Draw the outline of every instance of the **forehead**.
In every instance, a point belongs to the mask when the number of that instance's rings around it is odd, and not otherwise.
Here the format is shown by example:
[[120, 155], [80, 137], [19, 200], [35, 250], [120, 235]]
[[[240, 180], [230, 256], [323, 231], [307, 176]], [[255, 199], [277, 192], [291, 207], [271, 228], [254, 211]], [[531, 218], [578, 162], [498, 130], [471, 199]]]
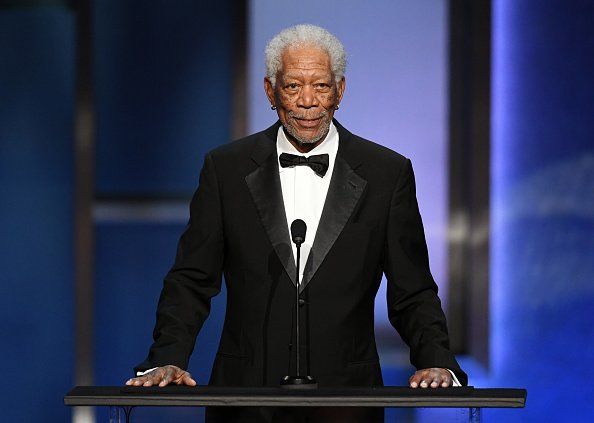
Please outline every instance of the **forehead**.
[[329, 54], [324, 50], [318, 47], [310, 46], [299, 46], [285, 49], [282, 55], [282, 65], [280, 70], [281, 74], [290, 74], [311, 71], [326, 73], [331, 73], [331, 62]]

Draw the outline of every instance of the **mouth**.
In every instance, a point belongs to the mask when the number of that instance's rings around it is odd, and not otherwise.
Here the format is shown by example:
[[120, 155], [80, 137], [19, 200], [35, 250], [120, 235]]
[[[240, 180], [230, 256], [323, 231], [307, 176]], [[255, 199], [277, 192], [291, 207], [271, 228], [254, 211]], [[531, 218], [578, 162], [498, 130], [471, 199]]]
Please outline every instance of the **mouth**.
[[314, 128], [320, 125], [322, 118], [323, 117], [317, 117], [319, 118], [310, 119], [294, 118], [295, 120], [299, 125], [300, 126], [304, 128]]

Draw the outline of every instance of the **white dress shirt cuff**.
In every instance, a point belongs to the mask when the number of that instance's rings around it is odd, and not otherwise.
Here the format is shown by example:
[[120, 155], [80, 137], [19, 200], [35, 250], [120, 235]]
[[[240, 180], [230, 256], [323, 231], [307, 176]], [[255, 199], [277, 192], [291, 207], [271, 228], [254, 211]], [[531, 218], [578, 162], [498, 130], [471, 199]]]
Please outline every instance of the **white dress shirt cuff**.
[[144, 371], [139, 371], [136, 373], [136, 377], [143, 376], [158, 368], [159, 367], [155, 367]]
[[463, 386], [461, 384], [454, 373], [454, 372], [449, 369], [445, 369], [449, 371], [451, 375], [453, 380], [452, 385], [454, 387], [459, 387]]

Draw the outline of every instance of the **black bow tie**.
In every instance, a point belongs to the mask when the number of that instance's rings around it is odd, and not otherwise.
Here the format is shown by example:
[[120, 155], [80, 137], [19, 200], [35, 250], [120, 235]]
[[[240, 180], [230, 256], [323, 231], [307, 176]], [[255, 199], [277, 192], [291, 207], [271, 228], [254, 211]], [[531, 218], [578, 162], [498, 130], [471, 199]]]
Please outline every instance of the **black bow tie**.
[[286, 153], [282, 153], [279, 157], [279, 161], [282, 168], [291, 167], [303, 165], [309, 166], [315, 173], [321, 177], [325, 175], [328, 169], [329, 163], [329, 154], [313, 155], [308, 157], [290, 154]]

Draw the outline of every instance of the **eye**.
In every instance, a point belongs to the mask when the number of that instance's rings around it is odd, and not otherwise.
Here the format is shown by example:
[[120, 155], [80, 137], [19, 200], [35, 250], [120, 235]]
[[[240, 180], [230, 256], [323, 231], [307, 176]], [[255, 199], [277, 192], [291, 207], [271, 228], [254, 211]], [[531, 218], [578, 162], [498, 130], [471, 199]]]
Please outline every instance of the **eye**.
[[298, 88], [298, 84], [296, 83], [290, 83], [286, 85], [285, 88], [291, 90], [296, 90]]

